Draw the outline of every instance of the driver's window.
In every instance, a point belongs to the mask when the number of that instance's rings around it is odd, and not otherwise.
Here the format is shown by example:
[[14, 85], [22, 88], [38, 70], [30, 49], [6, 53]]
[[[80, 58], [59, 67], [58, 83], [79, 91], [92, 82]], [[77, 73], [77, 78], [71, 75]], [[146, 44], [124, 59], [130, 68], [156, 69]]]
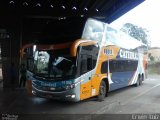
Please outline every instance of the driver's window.
[[87, 57], [87, 71], [88, 71], [92, 70], [93, 66], [92, 65], [92, 57], [93, 56], [89, 55]]
[[81, 74], [83, 74], [87, 72], [87, 58], [86, 60], [87, 55], [81, 55]]

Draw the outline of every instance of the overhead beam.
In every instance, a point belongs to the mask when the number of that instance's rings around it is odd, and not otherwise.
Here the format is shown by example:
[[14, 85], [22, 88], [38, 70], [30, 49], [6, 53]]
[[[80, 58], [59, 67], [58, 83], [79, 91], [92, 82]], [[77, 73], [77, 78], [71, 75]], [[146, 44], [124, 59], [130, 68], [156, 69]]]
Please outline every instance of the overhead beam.
[[112, 22], [124, 14], [128, 11], [132, 9], [138, 5], [145, 1], [146, 0], [117, 0], [117, 3], [116, 1], [115, 5], [112, 6], [106, 15], [107, 16], [108, 16], [105, 21], [106, 22], [111, 23]]

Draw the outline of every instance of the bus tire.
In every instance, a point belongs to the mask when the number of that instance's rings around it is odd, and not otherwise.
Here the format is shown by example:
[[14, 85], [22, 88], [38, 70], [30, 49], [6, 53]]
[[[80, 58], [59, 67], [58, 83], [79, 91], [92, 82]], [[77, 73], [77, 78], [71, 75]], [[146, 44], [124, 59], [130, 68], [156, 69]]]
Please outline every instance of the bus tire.
[[102, 80], [100, 85], [98, 97], [98, 101], [100, 101], [100, 102], [104, 100], [106, 96], [106, 83]]
[[136, 83], [135, 85], [137, 88], [140, 84], [141, 78], [139, 75]]
[[143, 75], [141, 76], [140, 77], [139, 85], [142, 85], [142, 82], [144, 78], [143, 79]]

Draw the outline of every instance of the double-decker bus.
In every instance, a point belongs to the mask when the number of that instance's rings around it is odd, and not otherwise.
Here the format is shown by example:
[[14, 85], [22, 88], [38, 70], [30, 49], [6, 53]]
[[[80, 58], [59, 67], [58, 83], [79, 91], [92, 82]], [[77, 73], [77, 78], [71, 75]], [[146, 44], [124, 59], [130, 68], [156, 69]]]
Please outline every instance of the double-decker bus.
[[106, 23], [89, 18], [86, 22], [81, 39], [75, 40], [74, 42], [49, 45], [35, 45], [33, 54], [34, 56], [33, 63], [33, 67], [28, 72], [28, 80], [30, 80], [32, 84], [32, 93], [37, 96], [42, 97], [54, 99], [64, 100], [71, 101], [78, 101], [86, 99], [92, 97], [97, 97], [99, 101], [103, 101], [108, 92], [124, 87], [131, 85], [137, 86], [141, 85], [146, 76], [147, 70], [147, 46], [141, 42], [129, 36], [124, 33], [114, 29], [107, 24]]

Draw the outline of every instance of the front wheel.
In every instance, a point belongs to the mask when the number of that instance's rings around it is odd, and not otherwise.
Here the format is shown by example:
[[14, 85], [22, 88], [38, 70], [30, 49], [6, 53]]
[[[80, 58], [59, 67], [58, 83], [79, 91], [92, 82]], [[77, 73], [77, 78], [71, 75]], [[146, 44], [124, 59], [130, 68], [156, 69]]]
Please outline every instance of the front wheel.
[[98, 97], [98, 101], [103, 101], [106, 95], [106, 84], [103, 80], [100, 85]]

